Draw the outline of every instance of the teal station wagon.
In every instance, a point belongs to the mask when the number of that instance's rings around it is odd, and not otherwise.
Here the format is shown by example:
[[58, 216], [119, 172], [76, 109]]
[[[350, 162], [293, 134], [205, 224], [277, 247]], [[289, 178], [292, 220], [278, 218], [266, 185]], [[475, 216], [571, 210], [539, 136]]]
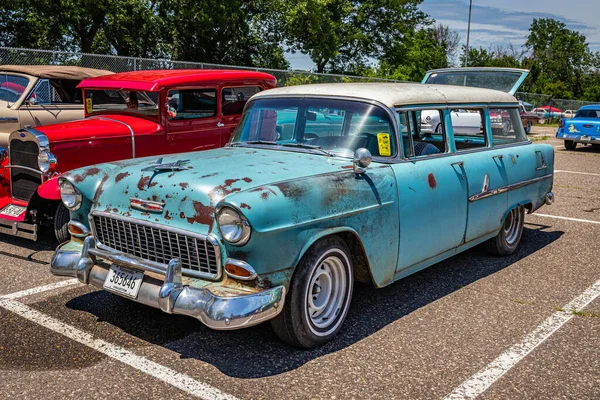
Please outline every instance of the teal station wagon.
[[[77, 277], [81, 281], [167, 312], [192, 316], [213, 329], [238, 329], [269, 320], [280, 339], [294, 346], [309, 348], [328, 342], [340, 330], [348, 312], [355, 280], [382, 287], [483, 242], [496, 255], [508, 255], [518, 249], [526, 213], [553, 202], [553, 146], [529, 142], [520, 122], [519, 103], [511, 94], [495, 90], [445, 85], [397, 83], [362, 83], [310, 85], [280, 88], [259, 93], [251, 98], [229, 144], [222, 149], [108, 163], [71, 171], [60, 178], [62, 201], [71, 210], [70, 241], [58, 247], [51, 264], [52, 274]], [[466, 134], [453, 130], [451, 112], [457, 108], [480, 116], [480, 129]], [[420, 113], [438, 113], [442, 126], [437, 132], [422, 132]], [[501, 113], [512, 120], [510, 132], [495, 133], [490, 122], [490, 113]]]

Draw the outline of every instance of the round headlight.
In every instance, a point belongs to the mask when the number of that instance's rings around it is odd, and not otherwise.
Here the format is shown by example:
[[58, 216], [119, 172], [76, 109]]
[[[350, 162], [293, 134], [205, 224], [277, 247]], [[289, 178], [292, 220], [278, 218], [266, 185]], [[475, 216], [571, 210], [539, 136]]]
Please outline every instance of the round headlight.
[[249, 240], [251, 232], [251, 228], [246, 218], [233, 208], [227, 207], [223, 207], [217, 211], [217, 219], [219, 230], [223, 239], [232, 244], [237, 245], [244, 245]]
[[82, 195], [68, 180], [62, 179], [59, 182], [60, 191], [61, 195], [61, 199], [64, 205], [70, 210], [74, 211], [78, 210], [81, 205], [82, 201]]
[[38, 156], [38, 166], [41, 172], [45, 173], [56, 166], [57, 161], [54, 155], [51, 153], [47, 151], [40, 151], [40, 152]]

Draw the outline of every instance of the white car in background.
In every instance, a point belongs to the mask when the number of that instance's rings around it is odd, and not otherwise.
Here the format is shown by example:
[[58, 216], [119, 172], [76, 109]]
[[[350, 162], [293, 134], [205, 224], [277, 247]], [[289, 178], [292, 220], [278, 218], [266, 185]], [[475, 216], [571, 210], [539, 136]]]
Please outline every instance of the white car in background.
[[[482, 132], [482, 125], [481, 127], [482, 116], [477, 112], [473, 110], [460, 109], [456, 109], [451, 111], [452, 124], [456, 133], [475, 135]], [[442, 125], [439, 112], [432, 110], [423, 110], [421, 113], [421, 131], [424, 133], [442, 133]]]

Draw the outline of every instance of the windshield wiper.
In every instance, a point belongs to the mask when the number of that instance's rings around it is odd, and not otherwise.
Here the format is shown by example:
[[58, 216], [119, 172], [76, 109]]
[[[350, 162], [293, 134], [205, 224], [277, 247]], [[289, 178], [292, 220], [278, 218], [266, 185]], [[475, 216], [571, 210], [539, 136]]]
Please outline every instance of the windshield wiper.
[[250, 140], [252, 141], [247, 141], [232, 143], [231, 146], [233, 146], [245, 144], [261, 144], [274, 145], [278, 145], [278, 143], [274, 141], [260, 140]]
[[321, 146], [308, 144], [304, 143], [299, 143], [295, 142], [297, 143], [283, 143], [282, 146], [291, 147], [303, 148], [306, 149], [317, 150], [329, 156], [332, 156], [332, 153], [321, 148]]

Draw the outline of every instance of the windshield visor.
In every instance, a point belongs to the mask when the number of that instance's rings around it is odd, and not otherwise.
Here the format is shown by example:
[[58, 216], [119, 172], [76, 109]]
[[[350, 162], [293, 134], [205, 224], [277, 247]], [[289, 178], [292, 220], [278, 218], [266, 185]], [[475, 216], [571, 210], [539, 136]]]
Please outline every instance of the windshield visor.
[[26, 77], [14, 75], [6, 74], [0, 74], [0, 100], [5, 101], [11, 103], [17, 102], [23, 94], [29, 83], [29, 81]]
[[316, 98], [290, 98], [288, 99], [261, 99], [251, 102], [246, 109], [239, 124], [234, 133], [231, 144], [241, 144], [262, 146], [269, 145], [294, 151], [294, 147], [308, 149], [313, 148], [331, 153], [352, 156], [357, 148], [367, 148], [374, 157], [392, 157], [396, 155], [397, 148], [393, 125], [387, 112], [383, 109], [375, 105], [355, 101], [335, 100]]
[[106, 90], [85, 90], [86, 105], [86, 111], [88, 115], [104, 113], [128, 113], [152, 117], [157, 119], [159, 114], [158, 105], [158, 92], [118, 90], [104, 89]]

